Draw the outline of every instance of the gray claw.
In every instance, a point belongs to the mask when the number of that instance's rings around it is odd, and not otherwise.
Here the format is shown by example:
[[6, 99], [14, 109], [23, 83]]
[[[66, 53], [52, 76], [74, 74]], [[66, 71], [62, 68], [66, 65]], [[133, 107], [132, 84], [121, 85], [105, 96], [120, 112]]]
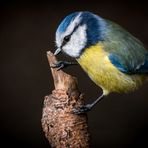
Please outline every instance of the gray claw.
[[62, 69], [71, 65], [77, 65], [77, 63], [73, 62], [61, 61], [59, 61], [50, 67], [55, 68], [59, 68], [56, 70], [58, 70]]
[[74, 108], [72, 112], [73, 114], [77, 114], [77, 115], [81, 114], [85, 114], [86, 113], [92, 109], [92, 105], [91, 104], [87, 104], [87, 105], [79, 107], [80, 108]]
[[57, 70], [59, 70], [63, 68], [64, 68], [64, 66], [63, 61], [58, 61], [58, 62], [51, 66], [49, 67], [53, 68], [57, 68]]

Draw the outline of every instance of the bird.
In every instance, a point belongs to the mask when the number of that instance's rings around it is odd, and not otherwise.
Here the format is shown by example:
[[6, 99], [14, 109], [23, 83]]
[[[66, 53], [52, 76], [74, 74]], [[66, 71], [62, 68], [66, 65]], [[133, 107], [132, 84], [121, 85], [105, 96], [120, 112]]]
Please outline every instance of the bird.
[[[58, 55], [59, 53], [63, 53], [75, 59], [77, 62], [87, 74], [94, 83], [102, 89], [102, 95], [98, 97], [95, 101], [90, 104], [84, 105], [76, 109], [74, 109], [74, 113], [79, 114], [85, 113], [89, 111], [103, 98], [114, 92], [117, 93], [127, 93], [132, 92], [139, 88], [144, 82], [148, 80], [148, 52], [141, 41], [135, 37], [125, 29], [116, 23], [110, 20], [103, 18], [98, 15], [88, 11], [80, 11], [78, 12], [74, 12], [65, 17], [61, 22], [58, 27], [56, 31], [55, 36], [56, 49], [53, 55]], [[59, 68], [58, 70], [65, 67], [69, 65], [73, 65], [76, 63], [64, 61], [58, 61], [53, 67]]]

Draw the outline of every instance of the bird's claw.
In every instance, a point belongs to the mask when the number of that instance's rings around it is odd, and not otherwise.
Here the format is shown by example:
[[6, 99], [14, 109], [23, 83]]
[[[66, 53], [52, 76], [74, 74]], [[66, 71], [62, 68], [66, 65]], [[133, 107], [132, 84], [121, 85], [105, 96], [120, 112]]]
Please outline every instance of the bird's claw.
[[69, 66], [70, 65], [76, 65], [78, 64], [74, 62], [62, 61], [58, 61], [57, 63], [53, 63], [55, 64], [49, 67], [53, 68], [57, 68], [57, 70], [59, 70]]
[[59, 61], [55, 63], [53, 63], [55, 64], [49, 67], [53, 68], [57, 68], [57, 70], [59, 70], [65, 67], [66, 66], [64, 61]]
[[92, 109], [92, 105], [91, 104], [87, 104], [87, 105], [82, 106], [78, 108], [74, 108], [72, 112], [73, 114], [77, 114], [77, 115], [81, 114], [85, 114], [86, 113]]

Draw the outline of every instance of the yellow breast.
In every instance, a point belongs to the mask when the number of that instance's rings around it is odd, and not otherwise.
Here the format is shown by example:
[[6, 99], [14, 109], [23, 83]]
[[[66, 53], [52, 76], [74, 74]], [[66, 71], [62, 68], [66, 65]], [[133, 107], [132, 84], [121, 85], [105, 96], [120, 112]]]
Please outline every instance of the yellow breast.
[[119, 93], [133, 91], [141, 85], [145, 78], [145, 76], [141, 75], [128, 75], [119, 71], [110, 61], [108, 57], [108, 53], [103, 50], [103, 46], [100, 44], [96, 44], [96, 45], [86, 49], [80, 57], [81, 58], [77, 59], [78, 62], [84, 70], [95, 83], [103, 89], [104, 96], [111, 92], [121, 92]]

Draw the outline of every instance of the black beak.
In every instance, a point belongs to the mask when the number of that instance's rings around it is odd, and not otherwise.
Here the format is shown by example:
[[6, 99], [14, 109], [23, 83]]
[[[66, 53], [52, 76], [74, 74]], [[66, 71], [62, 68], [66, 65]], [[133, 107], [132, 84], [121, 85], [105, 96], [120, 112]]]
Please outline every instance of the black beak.
[[54, 55], [59, 55], [57, 54], [61, 53], [61, 48], [57, 48], [54, 53]]

